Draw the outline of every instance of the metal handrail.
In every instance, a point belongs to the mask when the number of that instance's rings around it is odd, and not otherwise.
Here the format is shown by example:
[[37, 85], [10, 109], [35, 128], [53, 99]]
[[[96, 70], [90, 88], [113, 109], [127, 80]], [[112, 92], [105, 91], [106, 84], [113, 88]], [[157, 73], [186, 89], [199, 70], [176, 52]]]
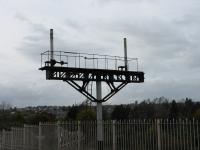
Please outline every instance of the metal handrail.
[[[64, 61], [64, 59], [67, 59], [67, 62], [64, 64], [68, 64], [69, 59], [74, 58], [74, 67], [77, 67], [77, 63], [79, 68], [86, 68], [87, 66], [87, 60], [93, 60], [93, 64], [92, 66], [97, 69], [99, 69], [99, 61], [105, 60], [104, 63], [104, 67], [102, 67], [100, 68], [106, 69], [110, 69], [110, 68], [109, 64], [114, 62], [114, 66], [111, 67], [111, 69], [116, 68], [113, 70], [119, 70], [119, 68], [118, 64], [120, 64], [120, 67], [124, 65], [124, 57], [118, 56], [105, 55], [97, 54], [82, 53], [63, 51], [54, 51], [53, 55], [55, 60]], [[45, 66], [43, 62], [49, 62], [51, 57], [50, 58], [51, 53], [50, 51], [46, 51], [41, 53], [41, 67]], [[128, 64], [129, 64], [134, 61], [136, 65], [136, 69], [134, 70], [138, 71], [138, 58], [129, 58], [131, 57], [127, 58]], [[81, 65], [81, 61], [86, 61], [84, 62], [85, 66]], [[98, 62], [95, 62], [96, 61]]]

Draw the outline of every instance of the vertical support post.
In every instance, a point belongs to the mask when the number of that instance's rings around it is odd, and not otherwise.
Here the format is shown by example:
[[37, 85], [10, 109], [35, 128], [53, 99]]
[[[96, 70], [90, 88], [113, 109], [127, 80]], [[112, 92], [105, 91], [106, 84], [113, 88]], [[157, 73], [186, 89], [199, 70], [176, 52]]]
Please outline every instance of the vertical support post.
[[161, 138], [160, 125], [160, 119], [157, 119], [156, 121], [157, 127], [157, 131], [158, 145], [158, 150], [161, 150]]
[[42, 135], [41, 122], [39, 122], [39, 130], [38, 143], [38, 150], [42, 150], [42, 142], [41, 144], [42, 140], [41, 142], [42, 138]]
[[11, 132], [10, 130], [11, 136], [11, 150], [13, 150], [13, 141], [14, 143], [13, 139], [14, 141], [13, 134], [14, 133], [13, 130], [14, 130], [12, 126], [11, 128]]
[[2, 145], [1, 143], [2, 149], [5, 149], [6, 140], [5, 135], [5, 129], [3, 129], [2, 134]]
[[80, 121], [78, 121], [78, 150], [81, 150], [81, 134]]
[[113, 139], [113, 150], [116, 150], [116, 140], [115, 127], [115, 120], [112, 121], [112, 125]]
[[[102, 116], [102, 104], [101, 102], [97, 102], [97, 144], [98, 150], [100, 150], [103, 144], [103, 131]], [[102, 98], [102, 90], [101, 81], [97, 81], [96, 84], [96, 88], [97, 100], [101, 100]]]
[[24, 124], [23, 131], [23, 150], [26, 150], [26, 124]]
[[53, 40], [53, 29], [50, 29], [50, 60], [53, 60], [54, 59], [53, 56], [54, 45]]
[[197, 134], [197, 141], [198, 141], [197, 145], [197, 149], [200, 149], [200, 141], [199, 128], [199, 120], [196, 120]]
[[0, 131], [0, 149], [2, 149], [3, 137], [3, 133], [4, 132]]
[[60, 126], [60, 122], [58, 120], [57, 125], [57, 150], [60, 150], [60, 135], [61, 131]]
[[125, 67], [125, 71], [129, 70], [128, 69], [127, 55], [127, 42], [125, 37], [124, 40], [124, 59]]

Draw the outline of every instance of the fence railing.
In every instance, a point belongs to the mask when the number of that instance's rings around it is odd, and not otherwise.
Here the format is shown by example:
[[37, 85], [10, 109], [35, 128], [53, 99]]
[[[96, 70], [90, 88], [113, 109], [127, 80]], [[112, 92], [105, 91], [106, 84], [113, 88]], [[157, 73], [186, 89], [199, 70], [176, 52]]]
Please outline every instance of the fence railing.
[[[85, 68], [96, 69], [115, 70], [119, 70], [119, 67], [125, 65], [124, 61], [124, 57], [117, 56], [103, 55], [96, 54], [80, 53], [72, 52], [58, 51], [54, 51], [53, 55], [56, 63], [55, 66], [67, 67], [78, 68]], [[51, 55], [50, 57], [51, 53], [50, 51], [46, 51], [46, 52], [41, 53], [41, 67], [48, 66], [50, 65]], [[127, 58], [128, 70], [133, 71], [138, 71], [138, 58]]]
[[[142, 120], [136, 119], [138, 120], [114, 121], [103, 121], [103, 133], [104, 139], [102, 143], [102, 150], [200, 150], [200, 132], [199, 130], [200, 126], [199, 121], [194, 119], [190, 120], [186, 119], [171, 119], [173, 120], [166, 119], [146, 120]], [[0, 150], [97, 150], [97, 142], [96, 135], [97, 125], [96, 121], [69, 121], [64, 123], [41, 123], [37, 126], [35, 125], [26, 125], [22, 128], [13, 128], [9, 131], [3, 130], [0, 134]]]

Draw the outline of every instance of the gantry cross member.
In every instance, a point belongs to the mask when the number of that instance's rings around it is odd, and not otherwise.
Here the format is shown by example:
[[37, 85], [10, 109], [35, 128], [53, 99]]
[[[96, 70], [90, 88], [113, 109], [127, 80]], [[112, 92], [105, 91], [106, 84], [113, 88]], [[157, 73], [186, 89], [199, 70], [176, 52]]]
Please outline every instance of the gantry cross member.
[[[92, 101], [95, 102], [105, 102], [119, 91], [125, 86], [129, 83], [139, 83], [144, 82], [144, 73], [139, 71], [125, 71], [120, 69], [118, 70], [99, 69], [83, 68], [70, 67], [62, 66], [56, 66], [51, 64], [56, 64], [51, 62], [52, 60], [50, 61], [45, 63], [45, 66], [41, 67], [40, 70], [45, 70], [46, 72], [46, 79], [49, 80], [61, 80], [66, 82], [69, 84], [74, 88]], [[87, 91], [86, 87], [88, 86], [89, 82], [93, 82], [91, 81], [102, 81], [106, 83], [109, 87], [111, 91], [100, 100], [97, 100], [97, 98]]]

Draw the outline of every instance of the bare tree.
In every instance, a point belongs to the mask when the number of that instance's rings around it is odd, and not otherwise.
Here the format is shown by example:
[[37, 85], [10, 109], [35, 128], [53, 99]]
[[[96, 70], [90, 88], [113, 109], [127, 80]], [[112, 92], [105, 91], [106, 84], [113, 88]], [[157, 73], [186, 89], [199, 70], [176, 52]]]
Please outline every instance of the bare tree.
[[12, 107], [10, 103], [3, 101], [2, 101], [0, 105], [0, 110], [4, 110], [2, 111], [10, 109]]

